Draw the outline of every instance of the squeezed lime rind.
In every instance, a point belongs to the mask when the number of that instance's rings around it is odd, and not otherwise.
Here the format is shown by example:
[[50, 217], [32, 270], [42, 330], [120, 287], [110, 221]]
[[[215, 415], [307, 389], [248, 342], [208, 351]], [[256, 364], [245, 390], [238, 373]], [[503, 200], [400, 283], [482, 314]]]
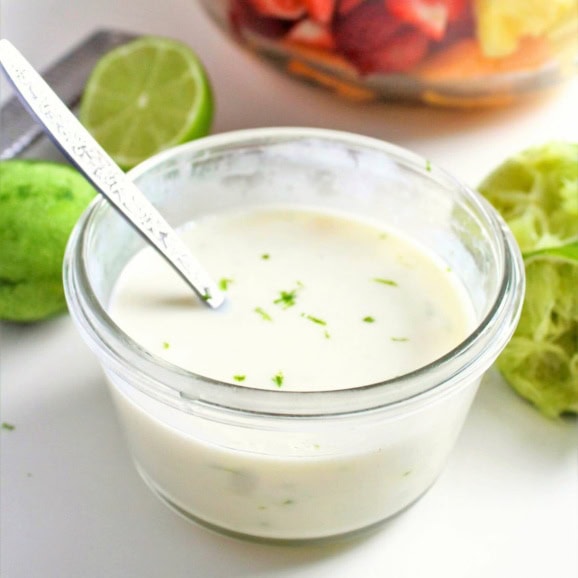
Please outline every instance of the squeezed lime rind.
[[554, 418], [566, 413], [578, 414], [578, 144], [555, 142], [527, 150], [506, 161], [483, 181], [479, 189], [502, 215], [516, 237], [524, 256], [526, 275], [526, 293], [520, 321], [513, 337], [497, 361], [498, 368], [515, 391], [535, 405], [542, 414]]
[[497, 361], [497, 366], [509, 384], [523, 397], [529, 400], [546, 416], [555, 417], [568, 412], [578, 414], [578, 262], [539, 258], [526, 264], [526, 296], [519, 324], [513, 337]]

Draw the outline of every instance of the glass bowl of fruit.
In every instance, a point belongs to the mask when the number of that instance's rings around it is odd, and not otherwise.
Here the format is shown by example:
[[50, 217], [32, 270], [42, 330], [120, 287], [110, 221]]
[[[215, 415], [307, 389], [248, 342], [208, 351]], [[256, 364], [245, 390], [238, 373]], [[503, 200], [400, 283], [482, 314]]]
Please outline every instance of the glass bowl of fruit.
[[292, 75], [325, 87], [340, 95], [356, 100], [396, 99], [448, 106], [486, 106], [508, 104], [516, 99], [555, 86], [575, 72], [578, 52], [578, 3], [574, 0], [200, 0], [217, 24], [238, 42]]

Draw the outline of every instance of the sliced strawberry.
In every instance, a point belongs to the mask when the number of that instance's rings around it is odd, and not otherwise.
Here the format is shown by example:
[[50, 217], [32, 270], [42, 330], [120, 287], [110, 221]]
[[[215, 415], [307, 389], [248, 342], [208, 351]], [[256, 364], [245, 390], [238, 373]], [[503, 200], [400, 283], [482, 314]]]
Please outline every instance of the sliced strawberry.
[[304, 0], [307, 11], [309, 15], [312, 19], [324, 24], [331, 22], [335, 8], [336, 0]]
[[473, 11], [473, 3], [469, 0], [444, 0], [448, 7], [448, 21], [453, 22], [461, 19], [469, 14]]
[[307, 18], [295, 23], [287, 34], [286, 39], [290, 42], [294, 42], [303, 45], [312, 47], [332, 50], [335, 46], [334, 39], [328, 26], [311, 19]]
[[410, 70], [418, 64], [425, 56], [427, 52], [429, 43], [428, 37], [418, 30], [404, 29], [389, 39], [386, 45], [375, 51], [359, 55], [356, 62], [358, 70], [363, 74], [403, 72]]
[[446, 0], [385, 0], [385, 5], [388, 11], [397, 18], [400, 22], [414, 26], [431, 38], [439, 40], [444, 36], [447, 26], [449, 18], [449, 10]]
[[437, 42], [430, 47], [430, 52], [435, 52], [439, 50], [443, 50], [459, 40], [466, 38], [476, 38], [476, 23], [473, 12], [473, 8], [471, 4], [467, 4], [456, 20], [450, 20], [445, 34], [442, 40]]
[[289, 30], [293, 22], [263, 16], [248, 4], [246, 0], [233, 0], [230, 11], [229, 16], [231, 27], [238, 35], [242, 36], [244, 28], [251, 30], [262, 36], [273, 39], [283, 37]]
[[338, 5], [337, 8], [337, 12], [341, 15], [346, 15], [366, 0], [337, 0]]
[[383, 0], [370, 0], [361, 4], [343, 16], [339, 16], [334, 23], [334, 34], [338, 52], [355, 62], [358, 56], [373, 52], [382, 48], [399, 28], [400, 24], [385, 8]]
[[305, 14], [306, 8], [304, 0], [248, 0], [249, 2], [256, 11], [263, 16], [287, 20], [297, 20]]

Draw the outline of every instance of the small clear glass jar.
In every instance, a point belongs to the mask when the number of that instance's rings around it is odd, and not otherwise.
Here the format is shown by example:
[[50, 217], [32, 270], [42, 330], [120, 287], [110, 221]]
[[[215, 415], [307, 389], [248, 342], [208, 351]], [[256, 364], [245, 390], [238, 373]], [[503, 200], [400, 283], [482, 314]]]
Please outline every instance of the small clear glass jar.
[[151, 489], [167, 504], [187, 518], [226, 534], [258, 540], [295, 543], [346, 537], [371, 529], [417, 500], [437, 479], [457, 438], [482, 377], [511, 337], [519, 316], [524, 286], [522, 259], [509, 230], [486, 201], [446, 173], [408, 151], [375, 139], [322, 129], [274, 128], [226, 133], [195, 141], [157, 155], [131, 171], [130, 176], [176, 228], [202, 216], [271, 203], [338, 210], [403, 230], [406, 235], [435, 252], [458, 275], [474, 305], [477, 326], [463, 342], [435, 362], [392, 380], [349, 389], [315, 392], [271, 391], [224, 383], [183, 370], [143, 349], [119, 329], [107, 311], [114, 285], [125, 265], [144, 243], [104, 200], [95, 200], [76, 227], [66, 252], [64, 274], [68, 306], [78, 329], [101, 362], [138, 470]]
[[201, 4], [221, 29], [238, 43], [289, 74], [321, 86], [352, 100], [402, 100], [452, 107], [474, 107], [501, 106], [559, 84], [575, 72], [578, 59], [578, 3], [565, 0], [352, 0], [201, 0]]

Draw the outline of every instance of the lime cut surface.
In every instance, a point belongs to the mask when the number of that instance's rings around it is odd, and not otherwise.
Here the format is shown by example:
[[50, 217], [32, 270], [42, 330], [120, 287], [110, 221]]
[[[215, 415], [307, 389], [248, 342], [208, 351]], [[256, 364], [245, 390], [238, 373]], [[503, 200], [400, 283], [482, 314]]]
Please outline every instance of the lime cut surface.
[[214, 101], [209, 79], [201, 62], [192, 50], [184, 44], [170, 39], [154, 36], [146, 36], [119, 47], [106, 54], [96, 65], [87, 82], [80, 108], [80, 120], [115, 161], [124, 169], [129, 169], [151, 156], [167, 148], [208, 134], [213, 119]]

